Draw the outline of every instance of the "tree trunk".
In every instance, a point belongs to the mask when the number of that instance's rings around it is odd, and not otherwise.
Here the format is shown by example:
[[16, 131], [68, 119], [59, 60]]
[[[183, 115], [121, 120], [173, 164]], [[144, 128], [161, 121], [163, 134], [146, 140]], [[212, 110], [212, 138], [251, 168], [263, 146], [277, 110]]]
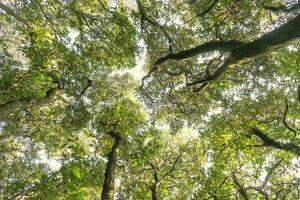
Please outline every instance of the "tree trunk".
[[151, 190], [152, 200], [158, 200], [157, 191], [157, 185], [158, 184], [154, 183], [151, 188]]
[[114, 145], [113, 145], [112, 149], [108, 155], [108, 162], [106, 166], [105, 175], [101, 197], [102, 200], [113, 200], [114, 192], [114, 188], [115, 170], [117, 165], [118, 151], [120, 147], [122, 142], [122, 138], [117, 134], [113, 132], [109, 132], [111, 133], [107, 133], [115, 139]]

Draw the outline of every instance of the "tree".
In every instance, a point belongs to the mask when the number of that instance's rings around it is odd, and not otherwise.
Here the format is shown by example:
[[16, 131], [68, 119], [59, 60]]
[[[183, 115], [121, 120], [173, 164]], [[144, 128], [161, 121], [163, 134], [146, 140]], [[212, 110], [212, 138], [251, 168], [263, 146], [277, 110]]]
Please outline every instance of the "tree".
[[193, 0], [189, 1], [131, 0], [102, 1], [98, 0], [42, 1], [36, 0], [8, 1], [0, 2], [0, 159], [0, 199], [101, 199], [105, 200], [120, 199], [247, 199], [295, 199], [299, 196], [300, 114], [299, 98], [300, 62], [300, 50], [299, 46], [300, 30], [299, 1], [245, 0]]

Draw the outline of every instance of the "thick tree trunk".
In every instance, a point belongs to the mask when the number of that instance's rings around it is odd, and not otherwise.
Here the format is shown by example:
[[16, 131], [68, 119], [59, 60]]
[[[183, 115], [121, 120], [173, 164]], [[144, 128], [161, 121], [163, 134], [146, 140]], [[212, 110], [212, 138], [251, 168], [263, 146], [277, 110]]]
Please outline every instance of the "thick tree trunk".
[[101, 197], [102, 200], [113, 200], [114, 192], [114, 183], [116, 166], [117, 166], [118, 151], [120, 147], [122, 142], [122, 138], [116, 133], [112, 132], [107, 133], [115, 139], [115, 140], [114, 144], [109, 154], [108, 155], [108, 162], [106, 166], [105, 175]]

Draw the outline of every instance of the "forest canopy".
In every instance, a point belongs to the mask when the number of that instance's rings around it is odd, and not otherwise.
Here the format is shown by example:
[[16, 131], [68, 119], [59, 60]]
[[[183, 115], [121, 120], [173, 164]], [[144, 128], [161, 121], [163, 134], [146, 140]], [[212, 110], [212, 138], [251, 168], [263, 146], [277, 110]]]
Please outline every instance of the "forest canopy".
[[244, 200], [299, 199], [300, 193], [300, 1], [296, 0], [1, 0], [0, 5], [0, 200], [97, 200], [176, 200], [216, 200], [239, 199]]

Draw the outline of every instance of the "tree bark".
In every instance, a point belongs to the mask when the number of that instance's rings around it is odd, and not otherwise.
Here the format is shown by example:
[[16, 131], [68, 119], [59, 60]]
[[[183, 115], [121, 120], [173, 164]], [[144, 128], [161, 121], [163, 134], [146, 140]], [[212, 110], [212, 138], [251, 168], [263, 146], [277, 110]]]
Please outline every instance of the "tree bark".
[[157, 60], [154, 65], [158, 65], [163, 63], [169, 60], [181, 60], [192, 57], [196, 56], [202, 53], [214, 51], [231, 51], [231, 60], [230, 64], [235, 64], [247, 61], [259, 56], [263, 55], [268, 52], [274, 50], [284, 47], [291, 43], [300, 38], [300, 14], [288, 22], [270, 32], [265, 34], [259, 38], [251, 42], [244, 43], [241, 41], [232, 40], [228, 41], [213, 41], [202, 44], [195, 47], [162, 57]]
[[106, 166], [105, 175], [101, 197], [102, 200], [113, 200], [114, 196], [114, 186], [115, 172], [117, 164], [118, 155], [118, 151], [120, 147], [122, 142], [122, 138], [116, 133], [111, 131], [108, 134], [113, 137], [115, 141], [111, 150], [109, 154], [108, 155], [108, 162]]

